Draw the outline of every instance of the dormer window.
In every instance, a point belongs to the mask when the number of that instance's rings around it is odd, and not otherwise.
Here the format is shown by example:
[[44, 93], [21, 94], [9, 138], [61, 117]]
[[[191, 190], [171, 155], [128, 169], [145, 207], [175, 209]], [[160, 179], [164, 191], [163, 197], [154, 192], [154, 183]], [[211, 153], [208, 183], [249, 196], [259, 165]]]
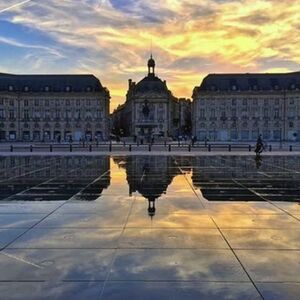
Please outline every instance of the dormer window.
[[237, 90], [237, 89], [236, 85], [232, 85], [232, 89], [233, 91]]
[[215, 91], [216, 89], [216, 88], [213, 84], [211, 87], [211, 91]]
[[9, 91], [13, 91], [14, 89], [15, 88], [11, 85], [9, 85], [8, 89]]
[[45, 86], [44, 90], [46, 91], [44, 92], [49, 92], [50, 90], [49, 86]]
[[29, 87], [27, 86], [25, 86], [24, 89], [25, 92], [28, 92], [29, 91]]
[[274, 87], [275, 90], [278, 90], [279, 88], [278, 84], [277, 86], [276, 84]]
[[66, 86], [65, 90], [67, 91], [65, 92], [70, 92], [71, 91], [71, 87], [70, 86]]
[[253, 88], [253, 90], [258, 90], [258, 86], [256, 85], [254, 85]]
[[89, 85], [86, 89], [87, 92], [91, 92], [91, 90], [92, 90], [90, 86]]
[[295, 84], [291, 84], [291, 88], [293, 91], [296, 87], [296, 85]]

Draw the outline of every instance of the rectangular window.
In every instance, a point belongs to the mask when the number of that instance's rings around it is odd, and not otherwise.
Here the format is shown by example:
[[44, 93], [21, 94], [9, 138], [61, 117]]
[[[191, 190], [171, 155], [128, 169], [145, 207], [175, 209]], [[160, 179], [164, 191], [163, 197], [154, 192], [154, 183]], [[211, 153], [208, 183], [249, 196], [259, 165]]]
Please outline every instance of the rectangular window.
[[0, 119], [3, 119], [4, 117], [4, 110], [2, 109], [0, 109]]
[[14, 100], [10, 100], [10, 102], [9, 100], [10, 106], [14, 106]]
[[29, 119], [29, 111], [30, 110], [26, 109], [24, 111], [24, 120], [28, 121]]
[[230, 132], [230, 136], [231, 140], [237, 140], [238, 138], [238, 134], [237, 130], [231, 130]]
[[204, 118], [205, 116], [205, 109], [200, 109], [200, 115], [199, 113], [200, 118]]
[[26, 106], [27, 107], [29, 103], [28, 104], [28, 100], [24, 100], [24, 106]]
[[9, 112], [9, 116], [10, 120], [14, 120], [15, 116], [15, 114], [14, 110], [10, 110]]
[[45, 106], [49, 106], [49, 100], [45, 100]]
[[279, 129], [273, 131], [273, 139], [276, 140], [280, 140], [281, 138], [281, 130], [277, 130]]
[[241, 133], [241, 139], [244, 140], [249, 140], [249, 131], [247, 130], [242, 130]]
[[279, 118], [279, 109], [277, 108], [275, 108], [274, 112], [274, 116], [275, 118]]
[[268, 109], [266, 108], [264, 108], [264, 117], [268, 117]]

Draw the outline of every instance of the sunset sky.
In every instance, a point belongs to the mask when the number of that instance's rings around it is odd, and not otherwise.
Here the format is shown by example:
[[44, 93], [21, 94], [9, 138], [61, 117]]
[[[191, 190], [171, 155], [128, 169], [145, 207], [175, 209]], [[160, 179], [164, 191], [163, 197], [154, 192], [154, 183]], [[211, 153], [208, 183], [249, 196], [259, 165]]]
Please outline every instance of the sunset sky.
[[161, 78], [167, 80], [168, 86], [177, 97], [191, 97], [193, 87], [200, 84], [203, 77], [209, 73], [232, 72], [273, 72], [300, 71], [300, 0], [169, 0], [34, 0], [0, 0], [0, 72], [19, 73], [93, 73], [100, 79], [103, 85], [108, 87], [111, 93], [111, 110], [124, 101], [129, 77], [138, 82], [147, 74], [146, 64], [150, 51], [152, 39], [154, 57], [157, 65], [156, 73]]

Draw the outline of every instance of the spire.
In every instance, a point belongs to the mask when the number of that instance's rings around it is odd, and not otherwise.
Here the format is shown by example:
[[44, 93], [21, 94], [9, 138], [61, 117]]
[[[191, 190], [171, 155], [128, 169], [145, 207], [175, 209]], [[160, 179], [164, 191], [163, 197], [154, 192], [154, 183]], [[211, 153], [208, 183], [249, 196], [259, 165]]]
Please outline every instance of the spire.
[[153, 58], [152, 53], [151, 51], [150, 58], [148, 61], [148, 76], [150, 75], [155, 76], [155, 60]]

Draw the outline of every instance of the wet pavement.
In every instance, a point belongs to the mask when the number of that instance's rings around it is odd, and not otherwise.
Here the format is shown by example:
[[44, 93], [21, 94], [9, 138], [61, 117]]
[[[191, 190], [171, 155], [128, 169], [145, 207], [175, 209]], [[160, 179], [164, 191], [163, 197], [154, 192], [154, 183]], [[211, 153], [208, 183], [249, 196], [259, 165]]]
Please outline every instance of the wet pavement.
[[41, 156], [27, 157], [13, 156], [0, 158], [0, 277], [0, 299], [188, 299], [300, 299], [300, 161], [298, 156], [268, 156], [258, 160], [251, 156], [214, 156], [196, 157], [174, 156], [67, 156]]

